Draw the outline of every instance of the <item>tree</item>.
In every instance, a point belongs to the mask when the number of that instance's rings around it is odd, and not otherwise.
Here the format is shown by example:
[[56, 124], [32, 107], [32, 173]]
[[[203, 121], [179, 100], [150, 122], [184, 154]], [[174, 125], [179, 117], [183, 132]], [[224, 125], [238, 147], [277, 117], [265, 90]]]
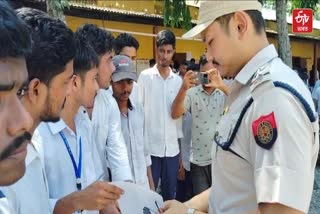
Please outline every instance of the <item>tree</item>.
[[286, 64], [290, 67], [292, 68], [292, 55], [290, 41], [288, 33], [287, 16], [287, 0], [276, 0], [276, 19], [277, 23], [278, 41], [279, 49], [278, 47], [278, 52], [280, 57], [284, 62]]
[[[184, 29], [190, 29], [192, 26], [191, 19], [192, 19], [189, 8], [186, 4], [186, 0], [157, 0], [155, 1], [163, 2], [164, 25], [166, 26], [177, 27], [181, 27]], [[196, 3], [199, 0], [195, 0]]]

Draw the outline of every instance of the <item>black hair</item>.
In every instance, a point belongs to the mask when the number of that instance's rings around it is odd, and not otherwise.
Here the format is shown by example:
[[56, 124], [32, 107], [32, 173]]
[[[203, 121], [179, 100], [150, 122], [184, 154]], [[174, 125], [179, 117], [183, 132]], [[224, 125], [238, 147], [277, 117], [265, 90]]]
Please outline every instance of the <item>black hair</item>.
[[75, 33], [76, 48], [76, 52], [74, 60], [74, 73], [79, 75], [83, 78], [86, 73], [90, 70], [95, 67], [98, 67], [99, 63], [99, 58], [98, 56], [92, 47], [87, 41], [82, 39], [78, 37], [77, 33]]
[[23, 57], [30, 52], [31, 44], [31, 40], [29, 27], [19, 18], [17, 16], [13, 10], [4, 2], [0, 1], [0, 59], [11, 57]]
[[199, 64], [203, 66], [208, 63], [208, 62], [205, 55], [202, 55], [199, 60]]
[[40, 79], [40, 81], [48, 85], [53, 78], [64, 71], [67, 64], [74, 58], [75, 52], [75, 44], [73, 32], [61, 21], [50, 17], [35, 9], [30, 10], [18, 10], [18, 15], [25, 20], [31, 26], [32, 48], [31, 53], [26, 56], [27, 69], [29, 74], [29, 80], [36, 78]]
[[156, 46], [158, 47], [164, 45], [172, 45], [174, 50], [176, 45], [176, 40], [175, 36], [173, 32], [167, 29], [168, 30], [163, 30], [158, 33], [156, 39]]
[[137, 51], [139, 48], [139, 43], [131, 34], [127, 33], [121, 33], [114, 39], [113, 44], [113, 48], [115, 52], [116, 55], [119, 55], [124, 47], [134, 47]]
[[153, 58], [149, 60], [149, 66], [151, 67], [155, 65], [156, 63], [155, 59]]
[[183, 65], [188, 66], [188, 62], [185, 60], [184, 59], [180, 65]]
[[180, 65], [178, 61], [174, 60], [173, 63], [174, 63], [173, 67], [174, 69], [178, 70]]
[[39, 22], [41, 21], [40, 17], [45, 18], [45, 17], [47, 18], [49, 17], [46, 13], [40, 10], [32, 8], [25, 7], [21, 7], [23, 8], [16, 9], [16, 12], [19, 17], [26, 22], [31, 29], [33, 29], [37, 27], [38, 23]]
[[[264, 20], [261, 12], [257, 10], [245, 10], [245, 13], [247, 13], [251, 19], [253, 23], [255, 30], [257, 34], [261, 34], [261, 33], [265, 32], [265, 22]], [[226, 33], [230, 33], [229, 32], [228, 28], [230, 19], [233, 17], [234, 13], [229, 13], [231, 14], [227, 14], [218, 18], [217, 20], [225, 30]]]
[[98, 55], [101, 56], [107, 53], [112, 51], [112, 45], [114, 37], [112, 35], [109, 31], [100, 28], [93, 24], [86, 24], [82, 26], [75, 32], [77, 33], [80, 38], [80, 36], [84, 39], [88, 41]]

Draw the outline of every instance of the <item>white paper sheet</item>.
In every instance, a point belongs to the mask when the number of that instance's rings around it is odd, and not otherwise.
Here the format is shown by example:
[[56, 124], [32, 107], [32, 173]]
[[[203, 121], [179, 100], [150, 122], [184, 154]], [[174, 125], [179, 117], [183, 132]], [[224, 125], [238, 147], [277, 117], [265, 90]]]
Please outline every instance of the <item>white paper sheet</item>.
[[163, 200], [161, 196], [157, 193], [153, 191], [149, 190], [146, 189], [138, 185], [132, 183], [124, 182], [113, 182], [111, 183], [123, 189], [125, 193], [121, 197], [118, 201], [121, 212], [121, 214], [154, 214], [158, 212], [158, 207], [162, 207], [163, 205]]

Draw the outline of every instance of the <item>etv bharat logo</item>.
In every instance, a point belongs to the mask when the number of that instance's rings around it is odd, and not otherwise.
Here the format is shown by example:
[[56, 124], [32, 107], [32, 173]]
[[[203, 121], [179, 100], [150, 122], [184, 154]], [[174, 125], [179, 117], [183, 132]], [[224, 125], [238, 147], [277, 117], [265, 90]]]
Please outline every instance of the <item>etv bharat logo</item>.
[[294, 9], [292, 13], [292, 32], [295, 33], [311, 33], [313, 29], [313, 16], [312, 9]]

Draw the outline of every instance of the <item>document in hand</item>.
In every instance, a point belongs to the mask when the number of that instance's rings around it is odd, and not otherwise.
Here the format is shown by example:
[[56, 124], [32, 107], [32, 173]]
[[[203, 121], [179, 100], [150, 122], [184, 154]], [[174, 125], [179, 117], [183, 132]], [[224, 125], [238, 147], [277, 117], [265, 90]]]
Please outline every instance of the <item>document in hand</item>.
[[163, 200], [161, 196], [155, 192], [144, 188], [136, 184], [131, 183], [127, 182], [112, 182], [112, 184], [116, 185], [124, 190], [124, 193], [118, 201], [121, 212], [121, 214], [154, 214], [158, 212], [159, 212], [159, 208], [163, 206]]

